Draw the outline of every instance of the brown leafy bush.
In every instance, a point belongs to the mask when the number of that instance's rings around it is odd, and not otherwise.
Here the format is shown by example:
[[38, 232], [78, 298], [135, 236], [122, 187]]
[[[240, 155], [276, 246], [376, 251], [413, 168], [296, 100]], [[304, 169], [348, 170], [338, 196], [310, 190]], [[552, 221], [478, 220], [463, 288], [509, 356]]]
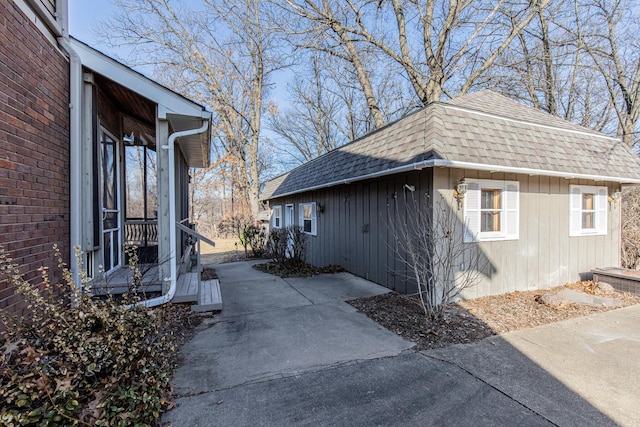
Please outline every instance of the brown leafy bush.
[[[75, 285], [55, 246], [54, 251], [63, 272], [64, 283], [51, 283], [46, 267], [41, 269], [42, 286], [35, 286], [23, 279], [18, 268], [0, 245], [0, 271], [25, 299], [31, 312], [19, 319], [0, 311], [7, 328], [0, 339], [0, 399], [3, 403], [0, 409], [0, 424], [9, 426], [26, 425], [151, 425], [159, 418], [162, 409], [171, 405], [169, 380], [174, 364], [176, 337], [166, 328], [168, 308], [151, 309], [129, 305], [132, 300], [117, 301], [112, 298], [96, 299]], [[59, 295], [71, 295], [71, 301]], [[87, 282], [82, 273], [82, 285]]]
[[623, 192], [621, 209], [622, 213], [621, 217], [621, 235], [622, 241], [621, 256], [622, 266], [626, 268], [635, 269], [640, 269], [640, 187], [626, 187]]

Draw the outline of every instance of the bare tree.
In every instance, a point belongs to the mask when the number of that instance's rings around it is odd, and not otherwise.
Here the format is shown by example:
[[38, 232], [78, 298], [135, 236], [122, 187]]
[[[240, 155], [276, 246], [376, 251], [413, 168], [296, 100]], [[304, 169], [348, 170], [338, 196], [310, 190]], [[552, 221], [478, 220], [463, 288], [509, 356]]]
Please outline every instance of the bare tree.
[[[282, 6], [290, 15], [298, 17], [297, 27], [287, 29], [291, 33], [305, 36], [297, 45], [339, 57], [354, 67], [362, 91], [377, 128], [386, 122], [381, 113], [380, 101], [374, 93], [371, 74], [373, 70], [393, 69], [404, 77], [414, 92], [418, 105], [425, 105], [440, 100], [444, 94], [450, 97], [460, 93], [466, 93], [493, 64], [500, 55], [537, 15], [539, 9], [546, 7], [550, 0], [538, 0], [525, 3], [505, 0], [494, 2], [478, 0], [465, 0], [453, 2], [438, 2], [434, 0], [384, 0], [375, 2], [364, 0], [289, 0]], [[366, 68], [366, 58], [375, 58], [379, 63], [376, 69]]]
[[640, 24], [640, 12], [635, 2], [624, 0], [574, 0], [578, 30], [577, 34], [578, 40], [590, 54], [596, 70], [600, 73], [605, 82], [611, 105], [615, 112], [618, 120], [617, 133], [628, 146], [634, 146], [634, 138], [640, 117], [640, 44], [638, 40], [638, 28]]
[[407, 276], [415, 282], [425, 316], [433, 320], [442, 318], [448, 304], [458, 298], [462, 291], [478, 284], [489, 260], [484, 259], [476, 244], [464, 243], [463, 225], [454, 208], [442, 198], [434, 205], [426, 200], [421, 202], [412, 191], [408, 197], [405, 193], [404, 204], [405, 212], [401, 213], [397, 206], [395, 210], [388, 213], [388, 226], [393, 240], [396, 257], [407, 269]]
[[164, 0], [115, 0], [121, 11], [120, 16], [103, 25], [102, 34], [113, 45], [129, 45], [134, 47], [133, 56], [128, 60], [136, 65], [155, 65], [157, 79], [172, 88], [210, 106], [214, 112], [214, 138], [222, 148], [224, 161], [230, 164], [229, 178], [249, 204], [254, 215], [259, 211], [259, 154], [262, 141], [262, 115], [267, 109], [267, 89], [270, 76], [283, 65], [273, 33], [268, 31], [262, 21], [265, 12], [258, 0], [204, 1], [204, 7], [198, 10]]
[[[312, 51], [300, 52], [299, 61], [307, 65], [297, 74], [288, 88], [289, 102], [286, 109], [271, 116], [268, 127], [280, 137], [275, 149], [288, 155], [298, 164], [311, 160], [348, 142], [356, 139], [371, 130], [368, 110], [359, 95], [359, 89], [353, 85], [354, 76], [341, 60]], [[398, 114], [391, 110], [399, 105], [398, 101], [401, 97], [399, 88], [392, 88], [393, 82], [381, 80], [378, 84], [387, 86], [377, 92], [386, 116]]]

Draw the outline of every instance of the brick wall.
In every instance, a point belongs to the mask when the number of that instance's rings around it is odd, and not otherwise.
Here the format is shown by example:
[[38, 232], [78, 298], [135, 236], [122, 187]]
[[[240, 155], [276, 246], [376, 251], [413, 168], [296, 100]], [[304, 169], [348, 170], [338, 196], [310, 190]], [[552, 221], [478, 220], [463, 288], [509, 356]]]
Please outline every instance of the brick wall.
[[[69, 242], [69, 65], [63, 54], [55, 48], [10, 0], [0, 2], [0, 114], [0, 242], [20, 266], [27, 279], [38, 282], [40, 266], [49, 266], [51, 271], [57, 270], [51, 249], [54, 242], [59, 244], [66, 262], [68, 262]], [[19, 314], [25, 309], [24, 304], [4, 279], [0, 284], [0, 308]]]

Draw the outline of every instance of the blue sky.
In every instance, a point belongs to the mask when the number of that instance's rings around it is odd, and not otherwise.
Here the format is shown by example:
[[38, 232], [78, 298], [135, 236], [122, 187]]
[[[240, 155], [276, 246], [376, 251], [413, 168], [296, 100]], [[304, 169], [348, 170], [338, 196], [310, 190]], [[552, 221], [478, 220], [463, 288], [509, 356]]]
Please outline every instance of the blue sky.
[[[117, 8], [108, 0], [91, 1], [83, 0], [69, 0], [69, 20], [70, 34], [80, 40], [91, 45], [95, 45], [96, 37], [92, 31], [96, 24], [116, 14]], [[103, 50], [101, 46], [96, 46], [99, 50]]]

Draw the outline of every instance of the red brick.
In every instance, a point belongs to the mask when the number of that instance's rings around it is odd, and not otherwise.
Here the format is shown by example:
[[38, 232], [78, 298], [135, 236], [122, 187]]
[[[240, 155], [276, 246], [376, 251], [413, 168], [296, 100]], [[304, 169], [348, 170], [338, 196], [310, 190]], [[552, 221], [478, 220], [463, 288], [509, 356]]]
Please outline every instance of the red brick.
[[[69, 253], [69, 186], [68, 181], [69, 159], [69, 88], [69, 65], [67, 60], [34, 25], [13, 2], [1, 1], [0, 6], [0, 43], [3, 47], [0, 56], [0, 242], [20, 266], [25, 278], [40, 281], [37, 270], [42, 264], [53, 265], [51, 247], [53, 243], [58, 243], [64, 256]], [[5, 281], [0, 281], [0, 306], [16, 314], [22, 314], [26, 308], [23, 301]]]

